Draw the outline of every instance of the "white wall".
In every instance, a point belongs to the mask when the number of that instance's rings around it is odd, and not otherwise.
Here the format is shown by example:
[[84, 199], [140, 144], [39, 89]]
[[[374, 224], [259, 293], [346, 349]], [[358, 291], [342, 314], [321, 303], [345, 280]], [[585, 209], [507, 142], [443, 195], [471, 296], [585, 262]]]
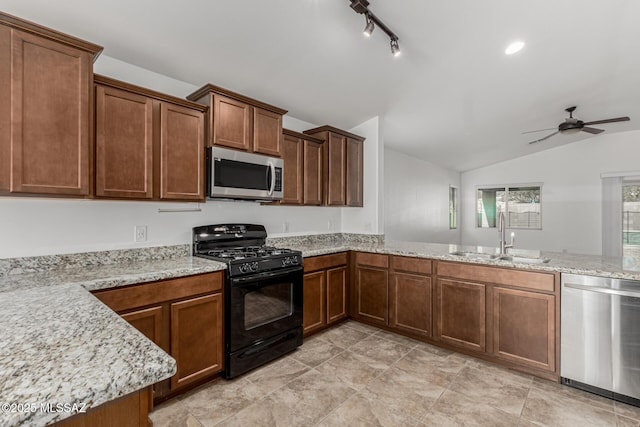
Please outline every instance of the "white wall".
[[460, 237], [460, 229], [449, 230], [449, 185], [460, 186], [460, 174], [455, 171], [449, 170], [394, 150], [387, 148], [384, 151], [384, 187], [385, 197], [384, 201], [385, 235], [385, 240], [394, 240], [417, 241], [439, 243], [459, 243]]
[[461, 179], [462, 191], [462, 244], [495, 246], [499, 243], [496, 229], [481, 229], [475, 227], [475, 188], [479, 185], [542, 182], [541, 207], [542, 230], [513, 230], [516, 234], [516, 247], [553, 251], [566, 250], [573, 253], [600, 254], [602, 237], [601, 212], [601, 173], [640, 170], [640, 131], [605, 134], [501, 163], [462, 173]]
[[383, 207], [383, 172], [382, 168], [383, 162], [384, 147], [380, 125], [380, 121], [377, 116], [348, 131], [366, 138], [363, 144], [363, 207], [342, 208], [342, 231], [350, 233], [379, 234], [384, 234]]
[[[342, 232], [342, 219], [341, 208], [263, 206], [253, 202], [208, 201], [203, 204], [187, 203], [110, 201], [1, 197], [0, 202], [0, 258], [40, 255], [138, 247], [190, 243], [192, 226], [216, 223], [241, 222], [264, 224], [270, 236]], [[132, 65], [101, 54], [95, 65], [94, 72], [180, 97], [186, 96], [198, 87]], [[284, 126], [294, 130], [303, 130], [316, 125], [285, 116]], [[148, 240], [144, 243], [134, 243], [134, 229], [135, 225], [148, 225]], [[199, 207], [203, 210], [199, 212], [159, 213], [158, 208]], [[288, 233], [284, 232], [284, 223], [288, 223]]]

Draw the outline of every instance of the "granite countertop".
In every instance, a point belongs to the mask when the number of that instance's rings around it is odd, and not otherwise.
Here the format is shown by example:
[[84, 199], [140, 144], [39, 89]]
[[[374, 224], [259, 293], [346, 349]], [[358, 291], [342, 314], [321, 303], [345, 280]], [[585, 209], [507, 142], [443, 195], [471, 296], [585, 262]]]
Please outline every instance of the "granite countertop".
[[428, 258], [433, 259], [506, 267], [511, 267], [528, 270], [545, 271], [588, 275], [635, 280], [640, 280], [640, 258], [612, 258], [590, 255], [584, 255], [553, 252], [525, 251], [515, 251], [514, 254], [520, 254], [526, 256], [549, 258], [551, 262], [539, 264], [506, 261], [494, 259], [470, 258], [452, 255], [451, 252], [460, 251], [494, 253], [497, 248], [489, 248], [415, 242], [389, 241], [376, 243], [344, 242], [325, 242], [315, 243], [306, 241], [299, 243], [293, 243], [290, 248], [302, 251], [305, 257], [315, 256], [351, 250], [376, 253]]
[[[92, 295], [89, 291], [223, 270], [224, 264], [188, 256], [179, 256], [165, 259], [119, 259], [117, 263], [101, 265], [75, 265], [70, 268], [54, 268], [37, 271], [39, 267], [18, 269], [32, 272], [0, 276], [0, 384], [0, 404], [34, 405], [35, 411], [13, 412], [0, 411], [0, 426], [28, 425], [40, 426], [72, 416], [72, 412], [47, 412], [41, 410], [41, 404], [78, 405], [86, 410], [139, 390], [172, 376], [176, 369], [176, 361]], [[41, 257], [36, 263], [48, 262], [46, 257]]]

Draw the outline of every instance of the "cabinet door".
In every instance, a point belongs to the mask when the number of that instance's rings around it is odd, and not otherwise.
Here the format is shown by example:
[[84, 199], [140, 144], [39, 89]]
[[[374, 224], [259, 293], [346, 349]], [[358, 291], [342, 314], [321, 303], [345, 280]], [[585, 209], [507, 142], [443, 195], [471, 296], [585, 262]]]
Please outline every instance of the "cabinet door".
[[304, 180], [303, 181], [304, 188], [303, 197], [303, 203], [306, 205], [321, 205], [323, 201], [322, 172], [322, 145], [314, 142], [305, 140], [303, 154], [304, 154], [303, 165]]
[[347, 317], [347, 301], [346, 297], [347, 285], [347, 267], [338, 267], [326, 271], [327, 283], [326, 281], [327, 293], [327, 318], [327, 324], [331, 324]]
[[348, 206], [361, 207], [363, 206], [363, 141], [350, 138], [348, 138], [346, 144], [346, 203]]
[[282, 156], [284, 164], [283, 189], [283, 196], [282, 203], [289, 204], [302, 204], [303, 200], [303, 168], [302, 164], [303, 158], [303, 144], [301, 140], [295, 137], [288, 135], [284, 135], [282, 147]]
[[96, 90], [96, 196], [144, 199], [153, 197], [153, 102], [150, 98], [110, 87], [97, 85]]
[[326, 293], [325, 286], [325, 271], [319, 271], [312, 273], [308, 273], [304, 275], [303, 294], [303, 334], [307, 335], [315, 330], [320, 329], [326, 325], [326, 302], [325, 297]]
[[325, 185], [327, 186], [326, 204], [330, 206], [344, 206], [346, 203], [346, 166], [346, 138], [342, 136], [329, 132], [328, 141], [325, 142], [328, 161], [327, 168], [327, 177]]
[[397, 329], [425, 336], [431, 336], [431, 307], [432, 301], [431, 278], [425, 276], [405, 273], [396, 273], [392, 274], [389, 288], [390, 300], [390, 304], [389, 325]]
[[354, 299], [354, 316], [370, 322], [386, 325], [388, 324], [388, 270], [373, 267], [357, 266], [356, 273]]
[[253, 107], [253, 151], [259, 153], [277, 157], [281, 156], [282, 130], [282, 115], [266, 110], [257, 107]]
[[163, 344], [162, 339], [162, 306], [153, 307], [129, 312], [121, 315], [122, 318], [128, 322], [135, 328], [161, 348], [168, 350]]
[[546, 294], [495, 287], [493, 291], [493, 306], [494, 316], [493, 331], [494, 353], [497, 357], [533, 367], [540, 368], [551, 371], [555, 371], [555, 296]]
[[204, 201], [204, 114], [196, 110], [163, 102], [161, 105], [160, 146], [160, 198], [167, 200], [197, 200]]
[[437, 327], [436, 332], [438, 340], [462, 347], [482, 352], [486, 351], [486, 288], [484, 284], [438, 279], [437, 284], [437, 300], [436, 309]]
[[211, 127], [211, 137], [213, 145], [219, 145], [246, 151], [250, 151], [251, 139], [250, 130], [251, 116], [251, 107], [247, 104], [219, 95], [214, 95], [212, 109], [213, 123]]
[[171, 379], [171, 385], [172, 391], [221, 371], [223, 367], [222, 318], [223, 303], [221, 293], [194, 298], [171, 304], [171, 356], [177, 361], [177, 372]]
[[90, 114], [92, 61], [90, 54], [50, 40], [12, 29], [11, 74], [11, 133], [10, 192], [68, 195], [89, 195], [90, 155]]

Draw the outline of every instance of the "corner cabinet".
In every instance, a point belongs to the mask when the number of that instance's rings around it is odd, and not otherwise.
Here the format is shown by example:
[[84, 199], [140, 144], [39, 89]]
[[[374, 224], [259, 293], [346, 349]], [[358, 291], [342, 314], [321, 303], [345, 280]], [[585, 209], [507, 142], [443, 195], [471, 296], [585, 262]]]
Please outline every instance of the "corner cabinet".
[[304, 263], [304, 280], [303, 287], [304, 291], [303, 298], [304, 303], [303, 312], [303, 333], [305, 337], [321, 330], [342, 320], [347, 317], [347, 307], [348, 283], [347, 252], [338, 254], [305, 258]]
[[208, 84], [186, 97], [190, 100], [205, 105], [209, 107], [208, 123], [209, 133], [206, 146], [219, 146], [278, 157], [282, 156], [282, 117], [287, 111], [265, 103], [228, 90], [211, 84]]
[[0, 12], [0, 193], [72, 196], [87, 196], [91, 194], [93, 94], [92, 89], [93, 62], [102, 49], [98, 46]]
[[322, 147], [323, 167], [323, 181], [324, 185], [323, 194], [324, 204], [328, 206], [344, 206], [363, 207], [363, 146], [364, 138], [330, 126], [323, 126], [305, 131], [303, 133], [325, 141]]
[[223, 272], [217, 272], [93, 292], [94, 295], [176, 360], [177, 364], [177, 373], [169, 379], [154, 385], [154, 400], [159, 401], [175, 395], [189, 386], [214, 378], [223, 368], [223, 309], [222, 290]]
[[96, 196], [100, 198], [121, 198], [130, 199], [204, 201], [204, 118], [206, 107], [136, 86], [105, 77], [95, 75], [96, 97]]
[[283, 198], [280, 204], [297, 205], [322, 205], [322, 156], [321, 152], [323, 141], [291, 130], [283, 129], [282, 157], [284, 162]]

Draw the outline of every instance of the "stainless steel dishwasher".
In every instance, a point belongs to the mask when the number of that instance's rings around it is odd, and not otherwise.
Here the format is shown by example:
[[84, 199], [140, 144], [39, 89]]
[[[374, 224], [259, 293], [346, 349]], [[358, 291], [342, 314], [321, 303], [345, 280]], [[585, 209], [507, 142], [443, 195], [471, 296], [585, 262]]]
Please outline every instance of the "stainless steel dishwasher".
[[635, 281], [569, 274], [562, 274], [561, 307], [561, 381], [565, 384], [640, 407], [640, 281]]

